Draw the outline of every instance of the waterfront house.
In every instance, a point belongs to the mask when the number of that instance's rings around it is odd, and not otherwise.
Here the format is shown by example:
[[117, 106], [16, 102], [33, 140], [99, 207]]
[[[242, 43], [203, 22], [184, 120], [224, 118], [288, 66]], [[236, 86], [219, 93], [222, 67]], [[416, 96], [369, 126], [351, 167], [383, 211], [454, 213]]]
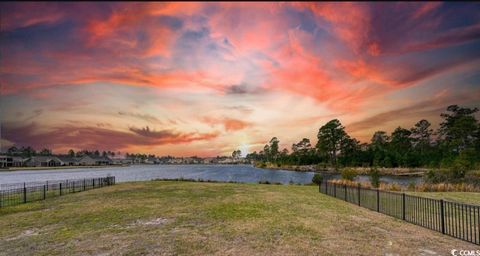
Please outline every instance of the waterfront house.
[[0, 168], [12, 167], [11, 166], [13, 165], [13, 157], [4, 155], [0, 155]]
[[95, 161], [95, 165], [112, 165], [113, 163], [113, 162], [110, 158], [106, 157], [94, 157], [93, 160]]
[[85, 156], [80, 157], [78, 161], [78, 164], [84, 166], [96, 165], [95, 164], [95, 160], [91, 157], [87, 155], [83, 155]]
[[133, 164], [133, 159], [129, 158], [127, 158], [124, 156], [115, 156], [111, 158], [112, 162], [112, 164], [119, 165], [129, 164]]
[[24, 166], [25, 162], [26, 159], [25, 159], [21, 157], [12, 157], [12, 167], [20, 167]]
[[58, 156], [57, 158], [61, 161], [61, 165], [64, 166], [74, 166], [79, 165], [79, 158], [72, 157], [68, 156]]
[[158, 158], [154, 157], [148, 157], [145, 161], [146, 164], [160, 164], [160, 162]]
[[61, 166], [62, 162], [57, 157], [53, 156], [33, 156], [29, 158], [28, 158], [24, 161], [24, 165], [30, 167], [46, 167], [57, 166]]

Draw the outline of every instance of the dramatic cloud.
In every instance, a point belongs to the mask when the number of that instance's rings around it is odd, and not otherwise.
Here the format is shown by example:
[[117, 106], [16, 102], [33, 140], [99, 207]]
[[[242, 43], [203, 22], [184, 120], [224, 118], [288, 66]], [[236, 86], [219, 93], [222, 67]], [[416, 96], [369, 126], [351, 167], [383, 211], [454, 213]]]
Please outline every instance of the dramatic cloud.
[[72, 126], [56, 127], [52, 129], [44, 131], [39, 131], [40, 127], [35, 123], [19, 126], [7, 123], [2, 126], [2, 136], [5, 140], [13, 142], [17, 145], [22, 146], [31, 146], [38, 149], [45, 148], [55, 148], [61, 150], [67, 150], [71, 148], [78, 150], [83, 149], [122, 150], [127, 150], [133, 146], [147, 146], [169, 144], [180, 144], [200, 140], [210, 140], [218, 136], [218, 133], [199, 134], [195, 133], [182, 133], [169, 131], [165, 130], [161, 131], [151, 131], [148, 127], [140, 129], [134, 128], [130, 128], [130, 132], [119, 131], [100, 127], [80, 127]]
[[63, 150], [72, 147], [125, 148], [162, 154], [228, 154], [240, 145], [249, 145], [251, 150], [261, 149], [261, 142], [277, 135], [286, 146], [304, 137], [313, 139], [320, 125], [332, 118], [340, 118], [354, 136], [364, 140], [379, 126], [410, 125], [420, 116], [437, 121], [439, 112], [445, 105], [430, 99], [439, 95], [450, 102], [474, 107], [479, 98], [480, 73], [480, 3], [419, 2], [393, 3], [342, 2], [234, 3], [156, 3], [142, 2], [110, 3], [0, 3], [1, 28], [0, 91], [2, 142]]

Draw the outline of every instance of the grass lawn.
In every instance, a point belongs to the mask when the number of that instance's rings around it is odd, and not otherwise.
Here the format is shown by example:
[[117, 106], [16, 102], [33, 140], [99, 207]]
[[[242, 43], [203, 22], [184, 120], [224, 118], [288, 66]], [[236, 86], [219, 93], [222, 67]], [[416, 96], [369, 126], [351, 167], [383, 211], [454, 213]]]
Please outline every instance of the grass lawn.
[[273, 185], [154, 181], [146, 182], [125, 183], [33, 203], [0, 209], [0, 255], [178, 255], [313, 255], [450, 255], [451, 249], [480, 249], [479, 247], [357, 206], [319, 193], [317, 186]]
[[442, 199], [452, 201], [461, 202], [469, 204], [480, 205], [480, 193], [476, 192], [408, 192], [410, 193], [408, 194], [437, 199]]

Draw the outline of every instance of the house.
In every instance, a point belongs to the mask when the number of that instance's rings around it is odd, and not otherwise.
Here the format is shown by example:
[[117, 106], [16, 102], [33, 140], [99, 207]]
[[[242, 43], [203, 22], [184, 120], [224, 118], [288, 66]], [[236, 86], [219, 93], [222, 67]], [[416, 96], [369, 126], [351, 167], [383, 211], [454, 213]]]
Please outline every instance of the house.
[[40, 167], [61, 166], [62, 162], [57, 157], [53, 156], [34, 156], [29, 158], [28, 158], [24, 161], [25, 165], [25, 166], [32, 167]]
[[9, 156], [1, 155], [0, 158], [0, 168], [2, 168], [11, 167], [13, 164], [13, 157]]
[[25, 162], [26, 159], [25, 159], [21, 157], [12, 157], [12, 167], [20, 167], [24, 166]]
[[207, 157], [209, 158], [204, 158], [203, 160], [203, 164], [212, 164], [216, 163], [216, 158], [214, 157]]
[[61, 165], [64, 166], [72, 166], [79, 165], [79, 159], [74, 157], [66, 156], [58, 156], [57, 158], [61, 161]]
[[78, 160], [78, 164], [84, 166], [88, 166], [95, 165], [95, 160], [91, 157], [87, 155], [85, 155], [81, 157]]
[[113, 162], [110, 158], [106, 157], [93, 157], [94, 162], [95, 160], [95, 165], [112, 165], [113, 163]]
[[226, 157], [218, 161], [219, 164], [230, 164], [235, 162], [233, 158], [231, 157]]
[[158, 158], [154, 157], [148, 157], [144, 162], [144, 163], [149, 164], [160, 164], [160, 162]]
[[116, 156], [112, 158], [111, 157], [112, 163], [112, 164], [119, 165], [129, 164], [133, 164], [133, 160], [131, 158], [127, 158], [123, 156]]

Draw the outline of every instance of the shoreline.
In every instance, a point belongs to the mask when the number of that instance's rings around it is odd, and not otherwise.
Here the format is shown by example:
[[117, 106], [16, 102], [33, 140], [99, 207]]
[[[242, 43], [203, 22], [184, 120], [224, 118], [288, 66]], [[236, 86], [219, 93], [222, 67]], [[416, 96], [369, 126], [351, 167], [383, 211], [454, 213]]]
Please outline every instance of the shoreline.
[[119, 167], [127, 167], [131, 165], [100, 165], [98, 166], [56, 166], [28, 167], [18, 167], [0, 168], [0, 172], [5, 172], [22, 171], [26, 171], [45, 170], [68, 169], [77, 169], [98, 168]]
[[[268, 163], [265, 167], [254, 165], [256, 168], [272, 170], [283, 170], [299, 172], [309, 172], [329, 174], [340, 174], [339, 171], [332, 167], [324, 167], [318, 168], [317, 165], [288, 165], [276, 166]], [[385, 176], [411, 177], [423, 177], [429, 169], [425, 168], [378, 168], [380, 175]], [[357, 175], [368, 175], [370, 168], [360, 167], [349, 167], [356, 171]]]

